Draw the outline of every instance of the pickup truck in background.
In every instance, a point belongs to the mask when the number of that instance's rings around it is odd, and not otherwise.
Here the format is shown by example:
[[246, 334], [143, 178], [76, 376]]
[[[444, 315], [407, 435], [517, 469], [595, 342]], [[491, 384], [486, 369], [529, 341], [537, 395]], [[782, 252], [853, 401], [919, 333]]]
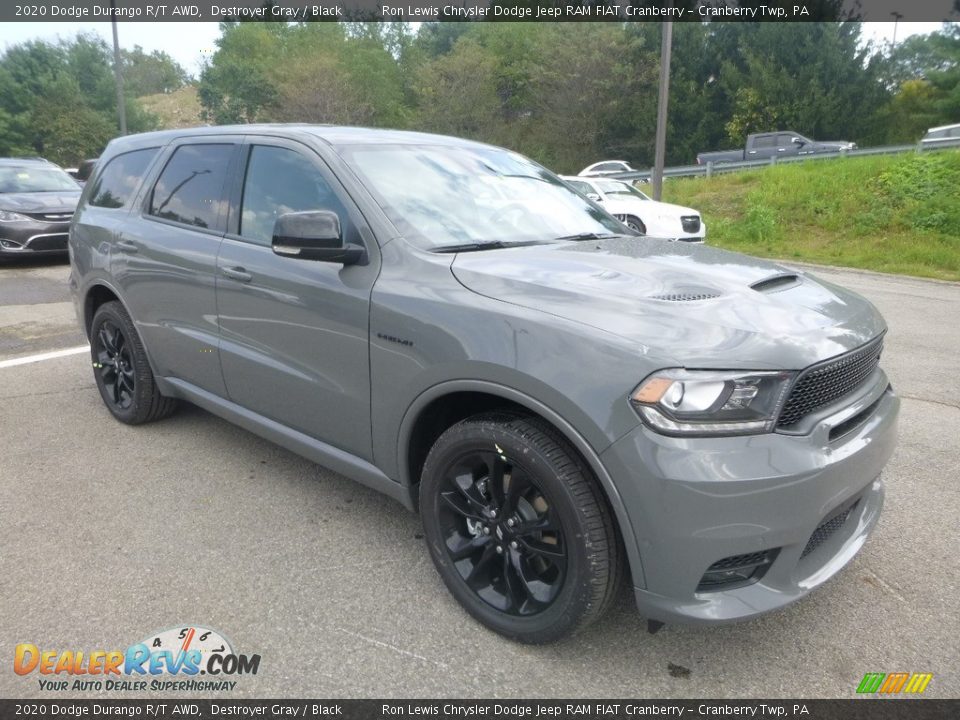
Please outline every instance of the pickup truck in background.
[[856, 144], [845, 140], [829, 141], [817, 141], [809, 139], [793, 131], [788, 130], [775, 132], [751, 134], [747, 138], [745, 149], [701, 153], [697, 155], [697, 164], [702, 165], [710, 162], [715, 164], [767, 159], [773, 156], [788, 156], [838, 152], [857, 148]]

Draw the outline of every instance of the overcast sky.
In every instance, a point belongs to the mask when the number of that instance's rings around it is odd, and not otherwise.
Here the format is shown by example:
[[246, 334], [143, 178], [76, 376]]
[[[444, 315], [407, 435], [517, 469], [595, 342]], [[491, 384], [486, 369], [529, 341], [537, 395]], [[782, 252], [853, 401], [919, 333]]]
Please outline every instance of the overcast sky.
[[[139, 45], [147, 51], [162, 50], [170, 54], [190, 73], [196, 75], [199, 71], [204, 57], [210, 55], [215, 49], [214, 41], [219, 35], [218, 23], [153, 22], [118, 22], [118, 34], [121, 47], [128, 48]], [[71, 37], [80, 32], [95, 32], [112, 43], [111, 24], [106, 22], [84, 22], [66, 23], [44, 22], [17, 22], [13, 23], [0, 23], [0, 48], [5, 49], [11, 45], [31, 39], [55, 40], [59, 37]], [[894, 22], [863, 23], [863, 36], [890, 43], [893, 37]], [[900, 22], [897, 27], [897, 41], [913, 34], [934, 32], [940, 28], [942, 24], [931, 22], [914, 23]]]

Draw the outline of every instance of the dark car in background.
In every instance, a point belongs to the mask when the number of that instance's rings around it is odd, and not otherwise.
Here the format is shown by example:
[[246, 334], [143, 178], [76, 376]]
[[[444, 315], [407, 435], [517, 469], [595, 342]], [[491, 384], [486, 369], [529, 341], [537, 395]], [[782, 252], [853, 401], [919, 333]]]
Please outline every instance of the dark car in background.
[[70, 168], [66, 169], [67, 173], [82, 185], [84, 185], [89, 178], [96, 164], [97, 158], [83, 160], [77, 168]]
[[790, 156], [829, 153], [834, 153], [857, 148], [856, 144], [845, 140], [825, 141], [818, 141], [807, 138], [791, 130], [752, 134], [747, 137], [744, 149], [699, 153], [697, 157], [697, 164], [741, 162], [745, 160], [755, 160], [768, 159], [774, 156]]
[[79, 201], [81, 186], [58, 166], [39, 158], [0, 158], [0, 260], [17, 256], [66, 253], [69, 225]]

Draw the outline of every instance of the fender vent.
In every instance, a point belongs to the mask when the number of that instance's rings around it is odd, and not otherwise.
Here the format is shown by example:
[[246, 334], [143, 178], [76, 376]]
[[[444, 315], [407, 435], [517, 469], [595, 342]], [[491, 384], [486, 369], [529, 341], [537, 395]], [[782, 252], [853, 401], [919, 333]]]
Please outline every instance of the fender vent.
[[759, 281], [749, 286], [754, 290], [760, 292], [774, 292], [786, 289], [800, 283], [800, 278], [795, 274], [781, 274]]

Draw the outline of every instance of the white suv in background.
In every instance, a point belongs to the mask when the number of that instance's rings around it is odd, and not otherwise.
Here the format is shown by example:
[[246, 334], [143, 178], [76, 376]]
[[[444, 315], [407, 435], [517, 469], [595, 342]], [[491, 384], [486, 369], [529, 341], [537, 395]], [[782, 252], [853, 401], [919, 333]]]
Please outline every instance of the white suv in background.
[[626, 161], [614, 160], [610, 161], [604, 161], [592, 164], [580, 172], [578, 176], [585, 177], [599, 177], [626, 172], [633, 172], [635, 169], [630, 166]]
[[633, 229], [647, 235], [691, 242], [703, 242], [706, 235], [706, 227], [698, 211], [686, 207], [655, 201], [639, 190], [625, 182], [608, 178], [597, 178], [564, 176], [564, 180], [580, 193], [602, 205], [605, 210]]

